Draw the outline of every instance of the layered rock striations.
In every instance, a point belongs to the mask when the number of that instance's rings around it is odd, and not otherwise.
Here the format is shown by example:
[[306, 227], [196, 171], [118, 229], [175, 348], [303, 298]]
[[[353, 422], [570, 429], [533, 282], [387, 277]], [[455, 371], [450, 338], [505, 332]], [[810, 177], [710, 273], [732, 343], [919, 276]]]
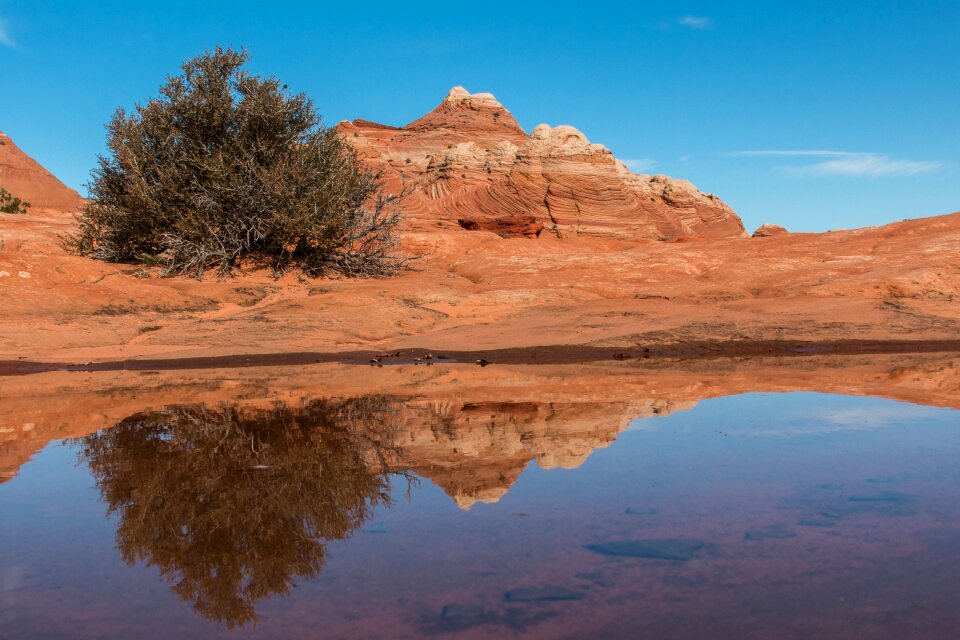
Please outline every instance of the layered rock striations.
[[404, 443], [402, 455], [396, 462], [428, 478], [447, 493], [461, 509], [468, 509], [477, 503], [496, 503], [504, 496], [533, 460], [542, 469], [575, 469], [582, 465], [594, 451], [609, 446], [634, 418], [668, 414], [676, 410], [690, 408], [694, 403], [676, 403], [668, 400], [604, 401], [565, 398], [558, 402], [545, 402], [535, 396], [518, 402], [480, 401], [410, 402], [398, 414], [404, 417], [400, 440]]
[[54, 209], [67, 212], [76, 210], [83, 206], [84, 201], [76, 192], [65, 185], [15, 144], [10, 137], [0, 131], [0, 187], [17, 197], [30, 203], [32, 207]]
[[435, 110], [400, 129], [357, 119], [337, 125], [367, 163], [383, 172], [386, 188], [394, 193], [408, 193], [403, 209], [415, 228], [425, 228], [443, 222], [461, 223], [464, 228], [498, 231], [502, 235], [537, 236], [528, 224], [514, 233], [510, 221], [532, 218], [554, 236], [567, 237], [580, 235], [663, 240], [706, 237], [739, 237], [745, 235], [743, 224], [733, 210], [714, 195], [701, 192], [689, 182], [660, 175], [635, 175], [603, 145], [593, 144], [574, 127], [539, 125], [528, 135], [508, 110], [489, 93], [471, 94], [461, 87], [455, 87]]

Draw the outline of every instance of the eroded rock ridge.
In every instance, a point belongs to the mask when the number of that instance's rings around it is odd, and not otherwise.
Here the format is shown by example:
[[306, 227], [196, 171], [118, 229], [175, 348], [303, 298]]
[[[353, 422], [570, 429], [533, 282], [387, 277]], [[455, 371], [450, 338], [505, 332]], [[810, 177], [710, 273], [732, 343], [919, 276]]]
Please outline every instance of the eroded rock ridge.
[[[737, 237], [745, 235], [743, 224], [734, 211], [716, 196], [701, 192], [689, 182], [662, 175], [635, 175], [603, 145], [591, 143], [584, 134], [573, 127], [541, 124], [528, 135], [509, 111], [489, 93], [474, 94], [455, 86], [435, 110], [399, 129], [362, 120], [339, 123], [336, 128], [352, 142], [363, 159], [383, 173], [388, 191], [409, 194], [403, 208], [415, 229], [467, 220], [466, 229], [492, 230], [503, 235], [537, 237], [537, 223], [556, 237], [584, 235], [634, 239], [658, 239]], [[533, 218], [534, 224], [503, 224]]]

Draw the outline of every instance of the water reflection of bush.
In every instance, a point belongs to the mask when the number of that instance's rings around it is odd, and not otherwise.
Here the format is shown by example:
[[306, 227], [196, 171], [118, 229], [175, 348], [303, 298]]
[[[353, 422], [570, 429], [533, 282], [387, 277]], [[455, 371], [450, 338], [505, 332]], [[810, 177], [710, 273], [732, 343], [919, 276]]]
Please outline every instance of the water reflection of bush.
[[140, 561], [158, 568], [178, 597], [193, 604], [197, 613], [232, 627], [257, 620], [256, 602], [271, 596], [287, 594], [297, 578], [313, 578], [321, 572], [326, 554], [325, 541], [345, 539], [363, 525], [376, 505], [389, 505], [392, 475], [415, 481], [405, 470], [391, 469], [389, 461], [397, 459], [394, 419], [396, 403], [385, 396], [342, 400], [321, 400], [294, 407], [279, 404], [268, 410], [253, 411], [232, 405], [179, 407], [131, 416], [113, 427], [81, 439], [81, 459], [88, 463], [110, 513], [118, 514], [117, 543], [123, 560], [129, 564]]

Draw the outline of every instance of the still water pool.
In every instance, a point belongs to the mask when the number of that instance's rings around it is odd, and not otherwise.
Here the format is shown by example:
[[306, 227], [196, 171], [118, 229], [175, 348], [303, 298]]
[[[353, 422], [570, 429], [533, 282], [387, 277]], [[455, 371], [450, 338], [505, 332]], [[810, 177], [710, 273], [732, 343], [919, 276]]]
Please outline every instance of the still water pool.
[[[480, 446], [496, 435], [498, 413], [524, 410], [505, 404], [482, 408], [470, 424], [455, 424], [426, 412], [412, 428], [402, 399], [386, 397], [304, 400], [252, 411], [235, 405], [187, 405], [140, 413], [86, 436], [50, 443], [0, 486], [0, 638], [522, 638], [960, 638], [960, 416], [957, 411], [877, 399], [806, 393], [748, 394], [705, 401], [674, 413], [633, 420], [615, 439], [558, 439], [532, 463], [515, 453], [528, 435], [517, 429], [514, 446]], [[468, 469], [425, 451], [421, 431], [473, 460]]]

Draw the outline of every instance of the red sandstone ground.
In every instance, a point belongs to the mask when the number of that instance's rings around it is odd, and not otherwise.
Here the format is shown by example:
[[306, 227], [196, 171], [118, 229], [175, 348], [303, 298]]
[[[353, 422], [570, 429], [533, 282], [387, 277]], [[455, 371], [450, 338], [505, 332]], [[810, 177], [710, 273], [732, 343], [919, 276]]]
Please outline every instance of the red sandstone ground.
[[139, 278], [134, 266], [105, 264], [67, 254], [60, 246], [58, 235], [72, 229], [72, 216], [50, 211], [0, 218], [0, 303], [3, 309], [0, 358], [79, 362], [149, 356], [214, 355], [292, 351], [335, 351], [413, 347], [472, 350], [543, 345], [596, 345], [629, 347], [725, 340], [956, 340], [960, 333], [960, 213], [863, 230], [672, 243], [582, 238], [503, 239], [489, 232], [446, 230], [408, 233], [404, 250], [426, 254], [411, 270], [389, 279], [299, 281], [295, 275], [276, 280], [262, 272], [224, 280]]
[[[28, 215], [0, 215], [0, 303], [3, 309], [0, 360], [28, 359], [65, 362], [252, 353], [410, 348], [476, 350], [553, 345], [580, 345], [630, 348], [725, 341], [958, 340], [960, 327], [960, 214], [907, 221], [877, 228], [748, 238], [738, 217], [724, 203], [681, 180], [632, 174], [607, 151], [570, 127], [539, 127], [528, 136], [492, 96], [455, 89], [434, 112], [400, 129], [358, 121], [339, 125], [370, 165], [383, 169], [390, 189], [409, 188], [404, 252], [423, 255], [410, 270], [391, 278], [370, 280], [273, 278], [267, 272], [247, 273], [225, 280], [144, 277], [136, 266], [105, 264], [67, 253], [60, 237], [72, 230], [75, 195], [8, 142], [0, 148], [0, 185], [37, 204]], [[40, 207], [46, 192], [61, 210]]]

